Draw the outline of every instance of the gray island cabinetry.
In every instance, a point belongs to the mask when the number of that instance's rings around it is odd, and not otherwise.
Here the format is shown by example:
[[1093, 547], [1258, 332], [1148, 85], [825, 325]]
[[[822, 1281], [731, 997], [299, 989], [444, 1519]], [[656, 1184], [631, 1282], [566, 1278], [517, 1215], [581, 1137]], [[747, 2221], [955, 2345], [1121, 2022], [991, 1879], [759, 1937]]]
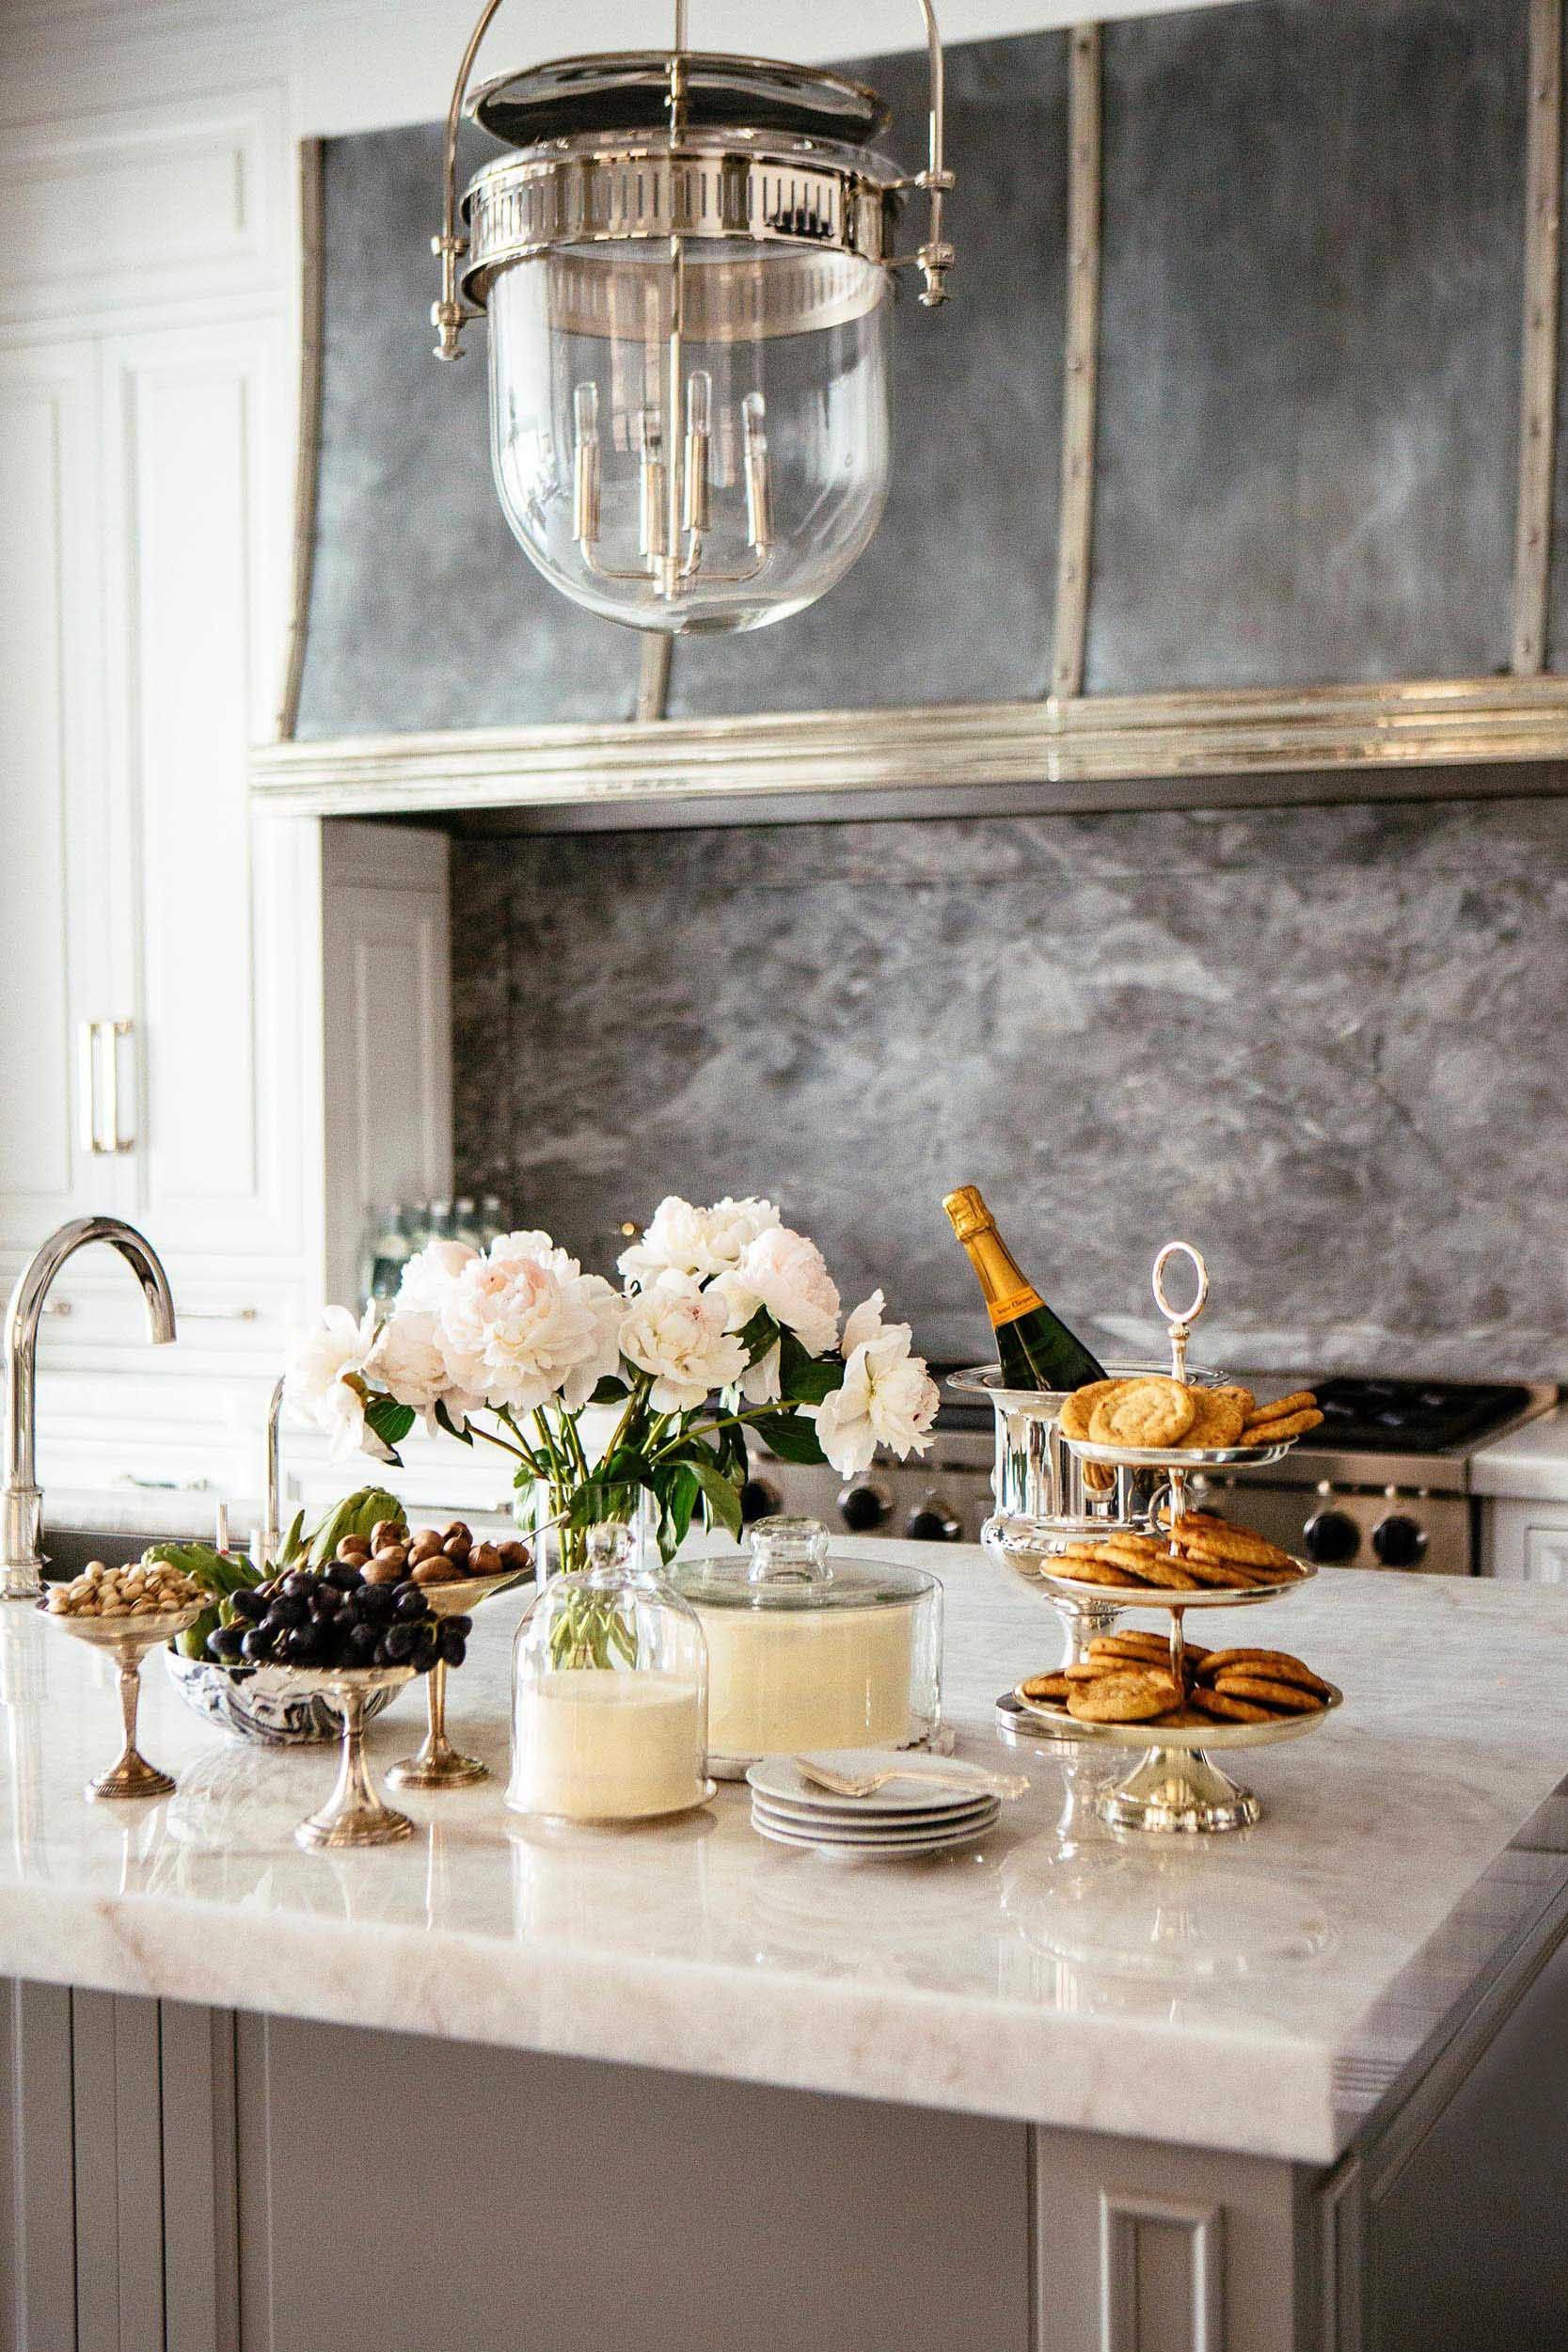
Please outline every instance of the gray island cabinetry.
[[[1568, 1714], [1561, 1698], [1568, 1595], [1329, 1572], [1271, 1615], [1271, 1632], [1344, 1687], [1345, 1706], [1309, 1740], [1232, 1759], [1266, 1803], [1255, 1832], [1200, 1842], [1112, 1838], [1084, 1804], [1090, 1770], [993, 1742], [993, 1699], [1058, 1647], [1051, 1612], [975, 1550], [947, 1553], [947, 1703], [963, 1754], [1022, 1762], [1034, 1786], [980, 1845], [927, 1864], [845, 1866], [764, 1843], [733, 1787], [701, 1813], [647, 1833], [555, 1833], [503, 1811], [510, 1612], [482, 1615], [451, 1710], [496, 1777], [469, 1792], [407, 1802], [420, 1829], [404, 1846], [336, 1857], [299, 1851], [292, 1827], [320, 1798], [331, 1758], [220, 1741], [149, 1664], [141, 1744], [180, 1784], [161, 1804], [87, 1807], [80, 1790], [115, 1744], [115, 1696], [98, 1661], [21, 1609], [0, 1616], [5, 1800], [0, 1824], [0, 2067], [4, 2352], [586, 2352], [612, 2341], [667, 2352], [1367, 2352], [1568, 2343], [1568, 2258], [1557, 2217], [1568, 2098]], [[372, 1728], [381, 1763], [414, 1744], [407, 1700]]]

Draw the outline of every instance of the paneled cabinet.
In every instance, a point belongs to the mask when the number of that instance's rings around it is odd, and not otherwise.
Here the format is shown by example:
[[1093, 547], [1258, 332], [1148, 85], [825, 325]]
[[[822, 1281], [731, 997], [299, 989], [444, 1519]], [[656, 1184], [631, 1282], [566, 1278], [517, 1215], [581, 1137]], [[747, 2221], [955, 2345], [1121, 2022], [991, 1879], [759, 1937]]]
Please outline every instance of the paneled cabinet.
[[296, 336], [285, 92], [277, 86], [0, 133], [0, 246], [27, 250], [39, 209], [90, 183], [111, 206], [114, 230], [87, 242], [37, 301], [32, 278], [0, 273], [0, 656], [8, 721], [0, 761], [0, 907], [8, 963], [0, 1030], [0, 1279], [65, 1217], [107, 1210], [142, 1225], [167, 1264], [180, 1318], [180, 1345], [149, 1352], [139, 1295], [112, 1252], [87, 1251], [69, 1264], [49, 1303], [39, 1397], [44, 1486], [140, 1478], [182, 1485], [244, 1478], [286, 1334], [321, 1289], [324, 1167], [320, 828], [309, 820], [253, 821], [247, 794], [246, 751], [273, 728], [287, 597]]

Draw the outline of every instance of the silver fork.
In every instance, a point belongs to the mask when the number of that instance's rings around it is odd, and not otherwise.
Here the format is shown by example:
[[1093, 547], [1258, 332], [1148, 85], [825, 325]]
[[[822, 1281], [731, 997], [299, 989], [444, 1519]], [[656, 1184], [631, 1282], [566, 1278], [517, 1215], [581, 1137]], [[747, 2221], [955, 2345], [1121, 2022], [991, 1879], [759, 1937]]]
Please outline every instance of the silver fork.
[[803, 1755], [792, 1758], [803, 1779], [832, 1793], [849, 1798], [869, 1796], [892, 1781], [906, 1780], [943, 1789], [990, 1792], [1006, 1799], [1015, 1799], [1026, 1794], [1032, 1785], [1026, 1775], [1001, 1773], [976, 1768], [962, 1774], [945, 1772], [939, 1767], [895, 1767], [861, 1774], [846, 1773]]

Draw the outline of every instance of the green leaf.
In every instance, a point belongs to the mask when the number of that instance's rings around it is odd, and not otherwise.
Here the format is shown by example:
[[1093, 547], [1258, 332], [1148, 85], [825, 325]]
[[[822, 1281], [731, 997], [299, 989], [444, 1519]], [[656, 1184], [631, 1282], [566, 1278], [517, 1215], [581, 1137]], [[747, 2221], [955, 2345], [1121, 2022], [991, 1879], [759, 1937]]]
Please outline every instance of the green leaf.
[[818, 1404], [842, 1385], [846, 1365], [836, 1357], [819, 1359], [812, 1357], [793, 1334], [785, 1330], [781, 1337], [780, 1372], [782, 1398], [795, 1403]]
[[707, 1523], [710, 1527], [716, 1520], [737, 1539], [742, 1532], [742, 1514], [738, 1486], [709, 1462], [697, 1462], [692, 1465], [692, 1473], [700, 1484], [706, 1507]]
[[285, 1566], [292, 1565], [306, 1549], [303, 1535], [305, 1514], [303, 1506], [296, 1514], [279, 1545], [275, 1565]]
[[475, 1441], [473, 1435], [467, 1422], [457, 1422], [451, 1414], [444, 1399], [438, 1399], [435, 1406], [435, 1417], [439, 1427], [445, 1432], [471, 1448]]
[[720, 1470], [738, 1486], [743, 1484], [749, 1473], [745, 1429], [736, 1422], [728, 1422], [718, 1427], [714, 1434], [717, 1458]]
[[141, 1555], [145, 1564], [173, 1565], [218, 1598], [245, 1586], [252, 1586], [261, 1581], [259, 1572], [245, 1554], [221, 1551], [206, 1542], [186, 1543], [165, 1541], [150, 1544]]
[[780, 1412], [764, 1416], [754, 1423], [758, 1436], [782, 1460], [795, 1464], [820, 1465], [826, 1460], [818, 1442], [815, 1423], [808, 1418]]
[[599, 1380], [589, 1400], [592, 1405], [602, 1406], [623, 1401], [629, 1393], [629, 1389], [625, 1379], [616, 1375], [607, 1375]]
[[654, 1490], [661, 1506], [657, 1536], [662, 1561], [673, 1559], [685, 1539], [700, 1493], [699, 1473], [681, 1463], [661, 1470], [654, 1476]]
[[384, 1451], [384, 1458], [393, 1466], [401, 1466], [396, 1448], [414, 1426], [416, 1416], [412, 1408], [386, 1396], [376, 1396], [367, 1404], [364, 1416], [366, 1428], [380, 1443]]
[[748, 1365], [753, 1364], [768, 1353], [780, 1335], [780, 1327], [767, 1309], [759, 1307], [736, 1335], [747, 1350]]

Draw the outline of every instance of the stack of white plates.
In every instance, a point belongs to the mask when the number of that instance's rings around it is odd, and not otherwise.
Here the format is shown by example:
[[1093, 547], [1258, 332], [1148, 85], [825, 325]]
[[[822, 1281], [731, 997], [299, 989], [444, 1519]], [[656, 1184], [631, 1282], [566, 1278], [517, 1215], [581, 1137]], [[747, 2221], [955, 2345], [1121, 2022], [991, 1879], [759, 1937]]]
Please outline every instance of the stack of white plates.
[[[952, 1784], [966, 1777], [963, 1764], [942, 1760], [941, 1779], [921, 1783], [919, 1763], [909, 1766], [910, 1777], [893, 1780], [867, 1797], [835, 1796], [808, 1780], [791, 1758], [768, 1758], [752, 1766], [746, 1774], [752, 1790], [752, 1825], [762, 1836], [784, 1845], [815, 1849], [834, 1855], [906, 1859], [942, 1852], [974, 1840], [992, 1825], [1001, 1805], [997, 1794], [977, 1778], [972, 1790]], [[824, 1754], [820, 1761], [840, 1772], [867, 1775], [909, 1763], [897, 1751], [856, 1750]]]

